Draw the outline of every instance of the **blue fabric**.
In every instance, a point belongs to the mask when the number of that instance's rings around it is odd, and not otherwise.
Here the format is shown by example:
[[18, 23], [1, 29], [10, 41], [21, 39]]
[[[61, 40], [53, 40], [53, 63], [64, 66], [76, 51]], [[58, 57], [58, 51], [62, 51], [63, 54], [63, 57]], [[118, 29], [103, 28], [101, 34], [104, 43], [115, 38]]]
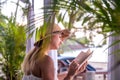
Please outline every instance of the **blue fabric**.
[[86, 68], [88, 71], [96, 71], [96, 70], [93, 66], [92, 67], [89, 63]]

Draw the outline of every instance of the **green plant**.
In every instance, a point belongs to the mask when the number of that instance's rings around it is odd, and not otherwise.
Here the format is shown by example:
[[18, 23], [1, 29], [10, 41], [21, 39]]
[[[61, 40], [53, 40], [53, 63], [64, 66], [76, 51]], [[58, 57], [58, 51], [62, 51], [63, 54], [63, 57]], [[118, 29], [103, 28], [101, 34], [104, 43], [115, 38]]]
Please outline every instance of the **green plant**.
[[0, 62], [2, 65], [2, 71], [4, 75], [3, 77], [0, 77], [6, 80], [21, 80], [22, 73], [21, 72], [21, 64], [23, 60], [25, 53], [26, 46], [25, 45], [26, 39], [25, 26], [20, 25], [15, 22], [14, 21], [14, 17], [9, 18], [5, 17], [3, 22], [0, 22], [0, 51], [1, 55]]

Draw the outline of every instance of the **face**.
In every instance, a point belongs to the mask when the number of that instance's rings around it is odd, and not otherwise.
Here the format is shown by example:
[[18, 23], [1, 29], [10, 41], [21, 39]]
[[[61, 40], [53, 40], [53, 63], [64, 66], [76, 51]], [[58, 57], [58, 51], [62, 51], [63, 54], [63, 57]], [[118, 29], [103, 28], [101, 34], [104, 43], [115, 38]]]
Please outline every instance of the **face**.
[[51, 46], [51, 49], [58, 49], [60, 45], [61, 45], [63, 41], [67, 39], [70, 33], [70, 31], [66, 29], [65, 30], [57, 31], [52, 32]]
[[61, 32], [55, 32], [57, 33], [53, 33], [51, 41], [51, 49], [58, 49], [61, 44], [62, 44], [63, 40]]

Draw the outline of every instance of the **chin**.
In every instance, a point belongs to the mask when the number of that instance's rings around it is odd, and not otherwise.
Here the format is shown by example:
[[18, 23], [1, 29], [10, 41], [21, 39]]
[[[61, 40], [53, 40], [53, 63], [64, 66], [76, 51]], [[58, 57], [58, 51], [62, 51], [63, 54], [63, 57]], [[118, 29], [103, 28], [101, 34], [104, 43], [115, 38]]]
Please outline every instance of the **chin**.
[[53, 47], [52, 50], [55, 50], [59, 48], [60, 47], [55, 46], [57, 47]]
[[52, 44], [51, 46], [50, 46], [52, 50], [55, 50], [59, 48], [59, 45]]

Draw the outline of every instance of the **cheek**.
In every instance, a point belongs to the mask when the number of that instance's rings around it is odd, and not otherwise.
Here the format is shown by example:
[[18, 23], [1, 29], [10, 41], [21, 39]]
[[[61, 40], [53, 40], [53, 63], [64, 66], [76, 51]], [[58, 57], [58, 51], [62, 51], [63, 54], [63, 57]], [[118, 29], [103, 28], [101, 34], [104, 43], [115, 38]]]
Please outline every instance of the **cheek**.
[[53, 44], [51, 44], [52, 48], [56, 49], [59, 48], [59, 47], [61, 43], [61, 39], [57, 36], [53, 36], [52, 39], [51, 43]]
[[52, 41], [56, 43], [60, 43], [61, 42], [61, 38], [58, 36], [53, 36], [52, 39]]

